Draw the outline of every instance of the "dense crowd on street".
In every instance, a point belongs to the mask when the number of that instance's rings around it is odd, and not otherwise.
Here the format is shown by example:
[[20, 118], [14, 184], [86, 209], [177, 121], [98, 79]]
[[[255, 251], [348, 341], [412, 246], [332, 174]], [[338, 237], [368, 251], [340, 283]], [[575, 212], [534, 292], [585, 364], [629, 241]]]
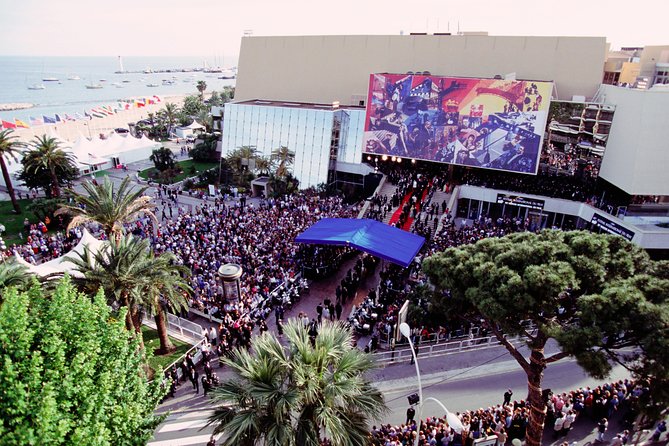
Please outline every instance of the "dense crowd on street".
[[[165, 224], [160, 224], [156, 235], [151, 237], [157, 253], [169, 251], [176, 255], [181, 263], [192, 271], [191, 284], [194, 292], [191, 298], [191, 306], [221, 318], [230, 315], [234, 321], [267, 300], [270, 292], [280, 284], [293, 278], [301, 269], [297, 261], [299, 246], [293, 241], [296, 236], [321, 218], [332, 217], [355, 217], [355, 209], [344, 205], [339, 197], [320, 198], [316, 195], [299, 194], [280, 200], [271, 199], [261, 202], [259, 206], [245, 205], [240, 201], [231, 206], [209, 202], [196, 207], [193, 213], [180, 213]], [[222, 304], [223, 288], [217, 273], [220, 266], [227, 263], [235, 263], [241, 266], [244, 273], [241, 279], [241, 301]]]
[[20, 238], [26, 242], [22, 244], [14, 244], [8, 247], [5, 245], [0, 247], [0, 260], [8, 259], [13, 256], [17, 255], [29, 263], [34, 265], [46, 262], [63, 255], [70, 251], [78, 242], [82, 235], [82, 228], [76, 228], [70, 231], [61, 230], [55, 233], [48, 233], [47, 226], [44, 222], [40, 221], [36, 224], [32, 224], [25, 218], [24, 229], [20, 234]]
[[[420, 430], [418, 430], [414, 406], [408, 408], [406, 422], [397, 425], [383, 424], [379, 426], [373, 426], [370, 436], [374, 445], [383, 446], [399, 446], [413, 443], [418, 434], [420, 446], [472, 446], [475, 440], [483, 438], [496, 438], [498, 446], [510, 443], [515, 439], [524, 440], [529, 420], [529, 404], [524, 400], [511, 400], [513, 393], [510, 388], [503, 396], [503, 402], [489, 407], [455, 413], [462, 425], [462, 431], [458, 432], [453, 426], [449, 426], [445, 417], [428, 417], [421, 422]], [[560, 394], [546, 393], [545, 398], [548, 408], [545, 424], [546, 434], [569, 445], [569, 433], [576, 424], [587, 424], [597, 431], [597, 442], [608, 442], [620, 446], [631, 442], [632, 425], [638, 414], [638, 409], [649, 389], [642, 384], [627, 380], [621, 380], [592, 388], [584, 387]], [[623, 430], [614, 433], [609, 430], [609, 421], [620, 411]], [[665, 430], [662, 423], [658, 423], [652, 437], [656, 441]]]

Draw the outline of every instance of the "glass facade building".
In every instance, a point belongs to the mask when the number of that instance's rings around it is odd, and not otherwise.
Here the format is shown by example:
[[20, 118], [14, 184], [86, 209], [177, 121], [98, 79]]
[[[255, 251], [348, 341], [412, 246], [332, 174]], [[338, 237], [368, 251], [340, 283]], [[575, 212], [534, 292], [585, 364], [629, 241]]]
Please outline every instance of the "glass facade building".
[[226, 156], [237, 148], [244, 146], [255, 146], [259, 155], [269, 157], [274, 149], [285, 146], [295, 153], [295, 162], [291, 169], [293, 174], [300, 182], [301, 188], [332, 182], [337, 161], [360, 163], [362, 159], [362, 142], [365, 112], [364, 108], [346, 107], [341, 108], [331, 105], [292, 103], [255, 100], [246, 102], [226, 104], [223, 122], [222, 141], [222, 156]]

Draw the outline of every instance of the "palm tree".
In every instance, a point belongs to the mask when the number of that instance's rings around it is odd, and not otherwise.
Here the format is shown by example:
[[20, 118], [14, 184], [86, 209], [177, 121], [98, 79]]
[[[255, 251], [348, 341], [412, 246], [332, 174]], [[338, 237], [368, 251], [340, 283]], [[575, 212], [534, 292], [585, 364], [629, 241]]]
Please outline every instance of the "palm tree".
[[206, 90], [207, 86], [206, 82], [202, 80], [201, 80], [197, 82], [196, 87], [200, 94], [201, 100], [205, 99], [204, 98], [204, 91]]
[[[27, 267], [13, 260], [6, 260], [0, 263], [0, 291], [5, 288], [12, 286], [22, 288], [22, 289], [27, 288], [31, 281], [32, 276]], [[0, 293], [0, 302], [2, 302], [2, 296]]]
[[31, 143], [33, 149], [24, 155], [24, 168], [30, 171], [35, 172], [42, 168], [46, 169], [49, 173], [51, 182], [51, 195], [56, 198], [60, 197], [60, 188], [58, 179], [55, 171], [60, 168], [66, 169], [74, 165], [74, 160], [72, 155], [61, 150], [59, 142], [54, 138], [43, 135], [35, 138]]
[[87, 194], [81, 194], [72, 190], [67, 190], [73, 197], [76, 205], [62, 205], [55, 214], [68, 214], [74, 217], [68, 225], [68, 230], [84, 224], [95, 222], [100, 224], [108, 239], [117, 241], [124, 231], [124, 224], [133, 221], [142, 213], [148, 216], [157, 224], [157, 220], [153, 212], [154, 207], [151, 197], [144, 194], [148, 187], [135, 188], [131, 186], [129, 177], [125, 177], [116, 190], [113, 183], [106, 177], [101, 184], [96, 185], [87, 181], [81, 184]]
[[17, 156], [18, 148], [22, 145], [16, 141], [17, 137], [18, 136], [12, 135], [13, 131], [9, 129], [0, 131], [0, 167], [6, 187], [16, 214], [21, 214], [21, 208], [16, 198], [15, 193], [9, 172], [6, 164], [5, 157], [11, 158], [16, 162], [18, 161]]
[[276, 171], [276, 175], [282, 178], [287, 176], [288, 170], [288, 166], [293, 165], [295, 158], [295, 152], [289, 150], [287, 146], [282, 146], [272, 151], [271, 155], [272, 159], [279, 163]]
[[120, 237], [116, 243], [107, 243], [97, 252], [93, 253], [86, 247], [83, 252], [66, 261], [74, 264], [74, 269], [78, 274], [74, 275], [73, 282], [87, 294], [94, 294], [102, 289], [111, 307], [126, 307], [125, 323], [128, 330], [139, 338], [142, 350], [144, 346], [141, 334], [141, 311], [143, 307], [157, 316], [156, 321], [159, 334], [162, 333], [160, 351], [169, 351], [172, 347], [167, 336], [167, 330], [163, 313], [162, 305], [178, 309], [187, 306], [186, 296], [191, 290], [180, 275], [189, 273], [186, 268], [176, 265], [173, 254], [162, 254], [156, 257], [150, 248], [148, 240], [135, 238], [130, 235]]
[[373, 367], [370, 357], [352, 346], [352, 334], [340, 323], [324, 322], [317, 336], [311, 340], [307, 328], [299, 321], [291, 320], [284, 327], [288, 343], [286, 348], [272, 334], [265, 333], [256, 339], [253, 346], [254, 354], [246, 350], [236, 350], [231, 357], [222, 360], [235, 373], [235, 378], [222, 384], [213, 390], [212, 398], [221, 404], [210, 418], [208, 423], [215, 425], [215, 433], [226, 433], [225, 445], [238, 445], [249, 446], [259, 444], [287, 446], [300, 445], [317, 446], [322, 438], [327, 438], [335, 445], [363, 445], [368, 443], [369, 421], [380, 418], [387, 410], [383, 396], [363, 375]]
[[255, 158], [255, 169], [262, 175], [269, 175], [271, 168], [272, 170], [273, 163], [272, 159], [268, 157], [259, 156]]
[[229, 165], [235, 169], [239, 175], [243, 170], [243, 166], [248, 166], [250, 160], [255, 160], [257, 156], [257, 150], [255, 146], [242, 146], [231, 152], [227, 157], [227, 161]]
[[193, 292], [185, 278], [190, 275], [190, 268], [176, 264], [176, 256], [171, 253], [164, 253], [154, 257], [154, 275], [147, 277], [148, 281], [145, 287], [143, 305], [153, 313], [160, 343], [160, 347], [155, 353], [159, 355], [168, 354], [176, 350], [168, 336], [166, 316], [166, 309], [172, 309], [177, 312], [183, 309], [188, 309], [188, 303], [187, 296]]
[[168, 125], [167, 133], [168, 131], [168, 138], [171, 133], [172, 127], [177, 121], [179, 113], [179, 109], [177, 105], [169, 102], [165, 104], [164, 112]]
[[209, 110], [204, 109], [200, 111], [195, 118], [196, 122], [197, 122], [204, 126], [207, 133], [211, 132], [213, 124], [213, 118]]

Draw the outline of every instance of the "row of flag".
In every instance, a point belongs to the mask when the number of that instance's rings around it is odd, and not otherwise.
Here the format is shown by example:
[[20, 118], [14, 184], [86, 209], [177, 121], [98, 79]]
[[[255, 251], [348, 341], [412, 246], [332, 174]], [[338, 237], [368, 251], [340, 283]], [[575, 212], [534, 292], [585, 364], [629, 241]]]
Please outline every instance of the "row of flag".
[[86, 120], [90, 120], [94, 118], [102, 118], [113, 115], [121, 111], [128, 110], [134, 108], [139, 108], [159, 103], [162, 101], [160, 97], [155, 96], [141, 98], [130, 101], [122, 102], [112, 105], [106, 105], [93, 108], [83, 113], [66, 114], [55, 114], [54, 116], [30, 117], [28, 122], [15, 118], [14, 122], [2, 120], [0, 128], [8, 129], [27, 128], [70, 121]]

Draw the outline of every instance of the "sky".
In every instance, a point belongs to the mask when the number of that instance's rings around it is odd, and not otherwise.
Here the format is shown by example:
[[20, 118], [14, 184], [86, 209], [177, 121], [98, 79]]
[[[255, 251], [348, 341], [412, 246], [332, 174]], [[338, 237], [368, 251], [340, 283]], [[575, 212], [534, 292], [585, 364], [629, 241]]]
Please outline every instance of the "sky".
[[283, 35], [406, 34], [413, 32], [429, 32], [486, 31], [491, 35], [524, 35], [605, 36], [615, 50], [623, 46], [669, 45], [669, 29], [666, 25], [669, 0], [647, 0], [638, 4], [616, 0], [440, 0], [401, 1], [397, 0], [338, 0], [331, 2], [320, 0], [76, 0], [22, 0], [18, 1], [0, 0], [0, 55], [54, 56], [195, 56], [224, 60], [228, 66], [238, 57], [241, 39], [246, 30], [257, 36]]

